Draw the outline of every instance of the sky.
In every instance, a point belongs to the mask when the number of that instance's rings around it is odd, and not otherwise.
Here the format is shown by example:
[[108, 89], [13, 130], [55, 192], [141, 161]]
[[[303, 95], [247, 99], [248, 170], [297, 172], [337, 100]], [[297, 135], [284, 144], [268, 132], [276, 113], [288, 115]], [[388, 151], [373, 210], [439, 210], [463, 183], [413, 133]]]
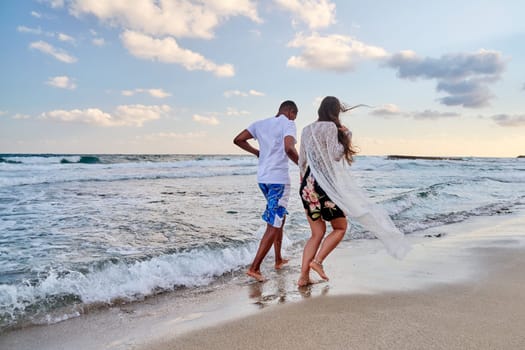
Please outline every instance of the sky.
[[303, 127], [317, 119], [317, 107], [324, 96], [335, 96], [348, 105], [368, 104], [341, 116], [342, 122], [352, 130], [354, 144], [363, 155], [389, 155], [513, 157], [525, 154], [525, 4], [522, 0], [476, 1], [371, 0], [367, 1], [289, 0], [34, 0], [0, 1], [0, 153], [51, 153], [98, 154], [103, 153], [146, 154], [243, 154], [231, 140], [253, 121], [274, 116], [281, 102], [290, 99], [297, 103], [299, 111], [296, 123], [299, 137]]

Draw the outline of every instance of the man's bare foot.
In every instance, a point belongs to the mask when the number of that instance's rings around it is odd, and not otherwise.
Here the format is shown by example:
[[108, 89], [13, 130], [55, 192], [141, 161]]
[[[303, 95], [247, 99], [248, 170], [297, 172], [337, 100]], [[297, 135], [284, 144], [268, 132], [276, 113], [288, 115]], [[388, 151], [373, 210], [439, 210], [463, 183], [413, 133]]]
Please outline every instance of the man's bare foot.
[[310, 280], [309, 276], [307, 276], [301, 275], [297, 283], [298, 287], [304, 287], [312, 283]]
[[311, 261], [309, 265], [311, 269], [312, 269], [318, 273], [321, 278], [327, 281], [329, 280], [328, 276], [325, 274], [322, 263], [321, 263], [315, 259]]
[[260, 272], [256, 271], [248, 270], [245, 274], [255, 279], [259, 282], [263, 282], [266, 281], [266, 280]]
[[276, 262], [275, 264], [275, 268], [276, 270], [280, 270], [283, 266], [289, 262], [289, 259], [281, 259], [279, 263]]

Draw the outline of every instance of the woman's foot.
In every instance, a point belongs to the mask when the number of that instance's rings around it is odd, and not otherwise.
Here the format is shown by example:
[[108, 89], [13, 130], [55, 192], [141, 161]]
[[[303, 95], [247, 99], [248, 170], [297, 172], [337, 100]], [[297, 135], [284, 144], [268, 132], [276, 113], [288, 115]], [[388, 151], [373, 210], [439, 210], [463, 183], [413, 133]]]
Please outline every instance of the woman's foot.
[[255, 271], [249, 270], [245, 274], [253, 278], [259, 282], [264, 282], [266, 280], [263, 276], [259, 271]]
[[310, 262], [309, 267], [318, 273], [320, 277], [324, 280], [328, 281], [329, 279], [327, 275], [325, 274], [322, 263], [314, 259]]
[[311, 282], [308, 276], [301, 275], [297, 283], [298, 287], [304, 287], [310, 284], [311, 284]]
[[275, 268], [276, 270], [280, 270], [283, 266], [289, 262], [289, 259], [281, 259], [280, 261], [275, 263]]

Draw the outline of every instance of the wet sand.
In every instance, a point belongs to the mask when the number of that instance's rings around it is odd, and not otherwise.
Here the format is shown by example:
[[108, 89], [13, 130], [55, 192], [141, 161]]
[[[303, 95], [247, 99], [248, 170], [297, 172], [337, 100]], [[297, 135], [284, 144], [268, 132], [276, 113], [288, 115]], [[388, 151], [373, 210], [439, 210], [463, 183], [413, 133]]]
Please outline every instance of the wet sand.
[[525, 349], [525, 273], [525, 215], [521, 213], [485, 218], [473, 218], [465, 222], [427, 230], [410, 237], [413, 248], [406, 260], [398, 261], [388, 257], [377, 241], [344, 242], [325, 262], [325, 270], [332, 280], [300, 289], [294, 286], [299, 273], [300, 256], [293, 256], [289, 265], [279, 272], [272, 271], [271, 260], [264, 263], [263, 268], [270, 280], [264, 283], [251, 282], [243, 273], [236, 274], [224, 285], [209, 288], [206, 292], [185, 298], [183, 303], [172, 295], [168, 294], [137, 303], [89, 313], [78, 318], [52, 325], [26, 328], [0, 335], [0, 349], [249, 349], [350, 349]]
[[466, 284], [436, 287], [420, 291], [396, 293], [392, 292], [375, 295], [331, 296], [318, 297], [305, 301], [271, 309], [243, 319], [192, 332], [181, 337], [167, 338], [143, 348], [160, 350], [173, 349], [479, 349], [525, 349], [525, 275], [523, 271], [525, 264], [524, 250], [510, 252], [506, 249], [489, 249], [479, 253], [491, 265], [486, 276]]

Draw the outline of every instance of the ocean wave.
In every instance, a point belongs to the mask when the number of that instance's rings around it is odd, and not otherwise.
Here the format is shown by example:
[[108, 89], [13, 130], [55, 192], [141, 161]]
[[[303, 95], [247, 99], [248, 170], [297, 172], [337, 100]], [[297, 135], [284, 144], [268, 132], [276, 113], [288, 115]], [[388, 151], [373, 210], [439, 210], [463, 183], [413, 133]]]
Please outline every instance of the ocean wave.
[[7, 159], [3, 159], [5, 158], [0, 157], [0, 163], [15, 164], [20, 164], [23, 162], [14, 160]]
[[88, 181], [115, 181], [180, 178], [188, 177], [193, 178], [232, 175], [242, 175], [255, 174], [257, 170], [257, 160], [253, 158], [239, 157], [232, 159], [220, 158], [181, 160], [170, 162], [115, 163], [111, 164], [105, 162], [104, 158], [94, 157], [72, 157], [70, 158], [63, 158], [55, 163], [33, 164], [24, 163], [14, 164], [4, 164], [3, 173], [0, 179], [0, 187], [25, 185], [48, 184], [77, 181], [81, 182]]
[[445, 188], [460, 184], [456, 182], [447, 182], [445, 183], [441, 183], [433, 184], [427, 187], [411, 190], [395, 196], [387, 200], [382, 203], [389, 211], [393, 215], [397, 215], [418, 206], [425, 205], [426, 203], [438, 200], [445, 200], [453, 198], [458, 198], [459, 196], [455, 194], [446, 192]]
[[[524, 176], [520, 174], [512, 174], [514, 175], [504, 174], [506, 175], [501, 175], [497, 177], [484, 177], [480, 178], [480, 181], [488, 180], [490, 181], [503, 183], [508, 184], [521, 183], [525, 183], [525, 176]], [[522, 170], [520, 169], [514, 169], [517, 170]]]
[[32, 165], [59, 164], [64, 159], [73, 163], [77, 162], [81, 157], [78, 155], [66, 155], [44, 154], [1, 154], [0, 157], [5, 161], [3, 162], [11, 164]]
[[395, 218], [396, 225], [406, 234], [431, 228], [464, 221], [472, 217], [481, 216], [491, 216], [511, 213], [514, 207], [522, 205], [525, 198], [524, 196], [516, 200], [497, 203], [493, 203], [468, 210], [463, 210], [444, 213], [428, 214], [418, 220], [398, 218]]
[[100, 164], [101, 162], [102, 161], [98, 158], [100, 157], [92, 156], [80, 156], [80, 159], [77, 161], [71, 161], [66, 158], [62, 158], [60, 162], [62, 164], [72, 164], [76, 163], [85, 164]]
[[144, 180], [178, 179], [181, 178], [200, 178], [222, 176], [239, 176], [256, 174], [257, 170], [253, 168], [219, 169], [208, 169], [204, 171], [197, 169], [196, 170], [186, 169], [181, 172], [169, 172], [145, 174], [109, 174], [101, 175], [100, 173], [84, 174], [61, 174], [61, 177], [55, 176], [37, 177], [39, 176], [28, 176], [24, 178], [16, 177], [4, 178], [0, 178], [0, 187], [35, 185], [48, 185], [52, 184], [78, 182], [82, 183], [89, 182], [116, 182], [121, 181]]
[[234, 163], [240, 161], [255, 160], [254, 156], [236, 155], [189, 155], [167, 154], [165, 155], [147, 154], [125, 155], [117, 154], [0, 154], [0, 163], [21, 164], [27, 165], [62, 164], [97, 164], [101, 163], [105, 164], [156, 163], [196, 162], [202, 164], [215, 161], [221, 163], [230, 162]]
[[207, 285], [219, 276], [239, 269], [249, 264], [253, 258], [257, 247], [256, 240], [233, 246], [228, 246], [217, 249], [208, 246], [177, 253], [154, 257], [148, 260], [129, 262], [121, 261], [95, 265], [85, 271], [58, 270], [54, 269], [49, 271], [46, 276], [37, 281], [24, 281], [16, 285], [0, 284], [0, 330], [15, 326], [24, 320], [33, 323], [46, 322], [47, 318], [39, 317], [44, 315], [48, 316], [53, 310], [69, 306], [78, 310], [78, 305], [87, 306], [100, 303], [110, 305], [116, 301], [132, 301], [163, 292], [170, 291], [182, 287], [193, 287]]

